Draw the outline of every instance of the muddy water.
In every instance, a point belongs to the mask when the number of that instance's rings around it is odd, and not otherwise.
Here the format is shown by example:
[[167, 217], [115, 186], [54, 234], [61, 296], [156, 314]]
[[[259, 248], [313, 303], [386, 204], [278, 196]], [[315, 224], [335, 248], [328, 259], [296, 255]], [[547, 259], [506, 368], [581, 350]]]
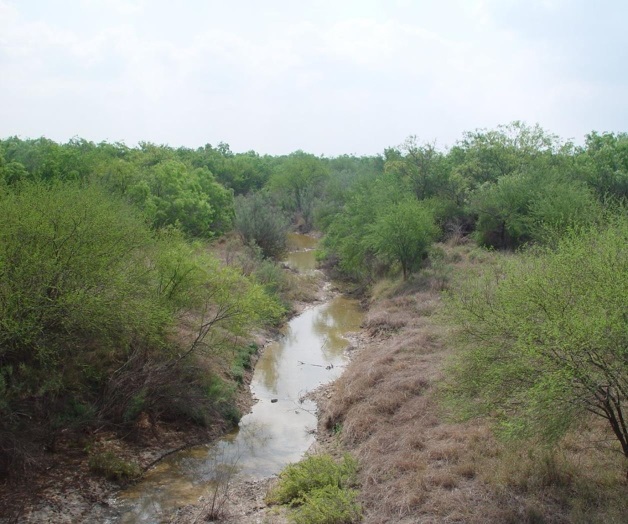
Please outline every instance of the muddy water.
[[292, 233], [288, 235], [288, 247], [290, 251], [288, 254], [286, 262], [291, 267], [303, 272], [313, 272], [316, 268], [316, 262], [312, 250], [316, 248], [317, 244], [317, 239], [304, 235]]
[[[147, 473], [143, 481], [120, 494], [116, 504], [121, 516], [110, 521], [122, 523], [147, 523], [159, 522], [178, 507], [196, 502], [210, 491], [215, 482], [232, 471], [251, 477], [266, 477], [277, 473], [288, 463], [299, 460], [313, 442], [317, 420], [314, 413], [315, 405], [302, 397], [321, 384], [333, 380], [341, 373], [345, 360], [343, 353], [348, 343], [343, 334], [358, 330], [362, 315], [355, 301], [339, 296], [329, 301], [306, 310], [288, 323], [280, 340], [270, 344], [264, 351], [255, 368], [251, 389], [256, 402], [251, 412], [242, 418], [238, 429], [214, 444], [196, 447], [168, 457]], [[313, 271], [315, 267], [313, 250], [316, 240], [300, 235], [292, 235], [290, 241], [293, 251], [288, 257], [287, 264], [301, 271]]]

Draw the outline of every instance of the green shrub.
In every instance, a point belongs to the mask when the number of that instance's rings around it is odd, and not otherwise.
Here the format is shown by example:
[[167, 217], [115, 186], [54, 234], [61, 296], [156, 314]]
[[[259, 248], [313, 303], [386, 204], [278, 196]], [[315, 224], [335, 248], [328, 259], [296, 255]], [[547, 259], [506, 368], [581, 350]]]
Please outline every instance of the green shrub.
[[252, 343], [247, 346], [240, 347], [236, 349], [231, 369], [231, 374], [238, 383], [242, 384], [244, 379], [244, 372], [251, 369], [251, 357], [256, 353], [258, 348], [256, 344]]
[[256, 281], [263, 285], [268, 292], [272, 294], [277, 295], [284, 291], [288, 285], [284, 270], [271, 260], [262, 260], [254, 272], [254, 274]]
[[82, 401], [79, 399], [71, 398], [66, 402], [61, 404], [58, 411], [53, 418], [51, 426], [55, 429], [60, 428], [71, 428], [82, 427], [92, 422], [96, 419], [96, 413], [95, 406], [90, 403]]
[[333, 485], [328, 485], [321, 488], [317, 488], [304, 495], [302, 505], [294, 510], [291, 517], [295, 524], [348, 524], [360, 521], [362, 512], [361, 508], [357, 501], [358, 492], [354, 490], [341, 488]]
[[628, 431], [626, 427], [626, 394], [628, 390], [626, 297], [628, 292], [628, 217], [623, 213], [611, 219], [607, 225], [576, 229], [563, 236], [554, 248], [538, 248], [504, 260], [503, 264], [479, 278], [472, 278], [452, 295], [448, 304], [451, 321], [461, 326], [460, 341], [463, 346], [450, 370], [449, 389], [452, 407], [463, 415], [488, 415], [499, 422], [499, 426], [505, 436], [538, 438], [554, 445], [572, 427], [593, 414], [603, 419], [616, 438], [624, 455], [628, 458]]
[[146, 389], [142, 389], [133, 395], [132, 395], [124, 412], [123, 417], [124, 422], [131, 422], [137, 419], [139, 415], [144, 409], [147, 403], [147, 393]]
[[288, 465], [280, 474], [278, 486], [269, 494], [269, 502], [282, 504], [299, 505], [303, 504], [307, 495], [322, 488], [333, 487], [344, 490], [356, 481], [357, 463], [350, 455], [346, 455], [340, 463], [336, 463], [330, 455], [312, 455], [298, 463]]
[[30, 184], [0, 196], [0, 356], [0, 373], [8, 388], [0, 390], [2, 398], [0, 427], [28, 419], [15, 413], [28, 412], [29, 418], [39, 406], [47, 406], [44, 418], [60, 407], [60, 399], [69, 398], [91, 402], [100, 392], [110, 369], [118, 367], [130, 345], [142, 340], [156, 346], [169, 325], [167, 310], [154, 298], [150, 271], [146, 270], [146, 255], [153, 243], [150, 231], [141, 219], [126, 205], [95, 187], [82, 187], [77, 184], [59, 184], [52, 187]]
[[427, 206], [414, 200], [408, 199], [389, 207], [380, 214], [372, 226], [368, 241], [380, 259], [388, 263], [399, 263], [402, 269], [404, 281], [408, 278], [410, 272], [417, 269], [427, 254], [428, 249], [438, 234], [438, 230], [435, 224], [432, 210]]
[[225, 419], [235, 425], [238, 423], [242, 415], [235, 404], [235, 386], [227, 383], [217, 376], [211, 376], [206, 387], [206, 398]]
[[265, 257], [277, 258], [283, 254], [286, 250], [287, 233], [289, 225], [288, 221], [279, 210], [275, 208], [269, 198], [261, 194], [256, 194], [245, 197], [240, 195], [235, 202], [235, 227], [245, 243], [254, 243], [260, 247]]
[[210, 390], [205, 391], [206, 366], [200, 366], [201, 356], [216, 351], [218, 337], [207, 336], [211, 331], [245, 336], [252, 326], [277, 322], [285, 308], [260, 285], [234, 267], [226, 267], [207, 252], [206, 246], [187, 241], [181, 232], [171, 227], [152, 233], [145, 221], [128, 204], [97, 187], [71, 183], [44, 184], [22, 183], [12, 189], [0, 189], [0, 379], [0, 475], [11, 471], [4, 465], [13, 463], [17, 440], [54, 439], [54, 433], [68, 427], [79, 429], [97, 421], [129, 429], [141, 412], [171, 420], [184, 419], [207, 423], [219, 413], [234, 422], [239, 418], [233, 396], [221, 391], [216, 400]]

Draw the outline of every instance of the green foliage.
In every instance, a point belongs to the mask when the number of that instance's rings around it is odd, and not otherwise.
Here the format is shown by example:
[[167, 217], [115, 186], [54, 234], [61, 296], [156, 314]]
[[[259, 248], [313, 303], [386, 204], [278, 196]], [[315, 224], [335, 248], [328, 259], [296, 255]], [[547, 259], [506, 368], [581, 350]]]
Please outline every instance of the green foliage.
[[221, 143], [214, 147], [208, 144], [195, 150], [180, 148], [176, 151], [177, 157], [185, 163], [195, 168], [201, 168], [213, 173], [219, 183], [225, 187], [233, 190], [236, 195], [246, 194], [262, 189], [268, 181], [273, 165], [272, 159], [267, 156], [263, 157], [253, 151], [233, 154], [227, 144]]
[[339, 464], [330, 455], [311, 455], [298, 463], [289, 465], [280, 473], [278, 485], [270, 492], [267, 499], [270, 503], [287, 504], [295, 508], [290, 514], [291, 520], [297, 524], [351, 524], [360, 520], [362, 512], [357, 500], [358, 492], [351, 488], [355, 483], [358, 463], [347, 453]]
[[337, 257], [337, 262], [340, 269], [346, 276], [359, 279], [365, 279], [369, 277], [372, 270], [372, 262], [374, 255], [367, 240], [368, 228], [373, 221], [378, 208], [375, 204], [377, 200], [375, 194], [368, 187], [355, 190], [343, 208], [330, 223], [327, 234], [322, 243], [330, 259]]
[[446, 193], [449, 183], [450, 168], [446, 156], [436, 149], [436, 145], [428, 143], [421, 145], [417, 143], [416, 137], [409, 137], [402, 147], [403, 156], [401, 153], [385, 163], [385, 171], [394, 173], [399, 177], [401, 182], [405, 183], [418, 200], [423, 200]]
[[143, 266], [143, 251], [151, 242], [150, 234], [142, 222], [123, 204], [109, 198], [96, 188], [82, 189], [75, 185], [59, 185], [49, 190], [39, 185], [25, 186], [18, 193], [7, 193], [1, 196], [0, 217], [3, 227], [0, 231], [0, 372], [10, 385], [11, 396], [17, 397], [57, 392], [80, 380], [80, 369], [93, 359], [91, 348], [99, 347], [105, 360], [109, 359], [108, 351], [130, 344], [137, 335], [163, 331], [169, 323], [166, 312], [153, 304], [149, 297], [147, 273]]
[[123, 412], [122, 421], [126, 423], [131, 423], [137, 419], [141, 412], [145, 410], [148, 404], [147, 399], [148, 392], [146, 388], [143, 388], [131, 395], [130, 399]]
[[280, 474], [278, 484], [269, 495], [268, 500], [273, 503], [295, 505], [302, 504], [306, 495], [316, 490], [330, 486], [337, 488], [344, 489], [352, 485], [355, 481], [357, 470], [357, 462], [350, 455], [346, 455], [340, 463], [336, 463], [330, 455], [311, 455], [300, 462], [288, 465]]
[[75, 183], [35, 184], [24, 183], [0, 190], [0, 322], [0, 463], [15, 450], [13, 435], [27, 433], [29, 438], [53, 438], [57, 431], [70, 427], [81, 428], [97, 421], [130, 426], [142, 412], [171, 418], [184, 417], [203, 422], [215, 410], [234, 421], [240, 416], [233, 406], [233, 397], [219, 399], [204, 389], [203, 377], [210, 375], [202, 357], [263, 323], [275, 324], [283, 316], [285, 309], [264, 287], [232, 267], [225, 267], [200, 244], [189, 243], [178, 229], [170, 227], [153, 232], [129, 204], [96, 186]]
[[474, 194], [472, 208], [479, 216], [476, 226], [477, 239], [484, 245], [503, 248], [516, 246], [529, 240], [527, 218], [527, 209], [534, 196], [534, 185], [529, 176], [517, 174], [500, 177], [495, 183], [487, 183], [479, 188]]
[[259, 193], [245, 197], [240, 195], [236, 200], [236, 211], [235, 226], [245, 243], [255, 243], [261, 249], [264, 256], [272, 258], [278, 258], [286, 251], [287, 233], [289, 224], [281, 212], [274, 207], [270, 199], [263, 194]]
[[211, 375], [205, 379], [205, 393], [206, 397], [211, 403], [214, 408], [228, 421], [235, 426], [237, 425], [241, 417], [241, 414], [236, 405], [235, 400], [236, 391], [234, 385], [226, 382], [218, 376]]
[[552, 443], [588, 412], [607, 420], [624, 453], [628, 456], [628, 435], [624, 424], [628, 387], [628, 327], [626, 315], [626, 297], [628, 293], [628, 220], [625, 211], [605, 225], [574, 229], [559, 240], [555, 249], [539, 248], [509, 259], [495, 273], [469, 282], [450, 301], [451, 319], [463, 327], [462, 340], [468, 346], [460, 355], [452, 372], [450, 391], [459, 409], [468, 414], [489, 414], [498, 418], [502, 431], [509, 436], [532, 435]]
[[0, 178], [11, 184], [24, 180], [55, 182], [74, 180], [89, 181], [101, 184], [109, 190], [126, 198], [144, 212], [156, 228], [174, 224], [190, 236], [205, 237], [219, 235], [231, 228], [233, 217], [233, 194], [216, 180], [213, 174], [201, 160], [201, 152], [181, 155], [187, 162], [178, 159], [175, 151], [167, 147], [144, 143], [134, 150], [120, 144], [95, 144], [78, 139], [60, 145], [47, 139], [25, 140], [11, 138], [0, 143], [0, 150], [4, 149], [5, 165], [0, 167]]
[[355, 490], [345, 489], [332, 485], [328, 485], [323, 487], [314, 489], [304, 495], [302, 504], [293, 511], [290, 517], [295, 524], [348, 524], [360, 522], [362, 514], [362, 510], [357, 500], [358, 494]]
[[[72, 398], [53, 415], [51, 425], [54, 430], [62, 428], [81, 428], [93, 422], [97, 415], [96, 410], [94, 405], [81, 399], [76, 398]], [[0, 396], [3, 394], [0, 391]]]
[[409, 272], [416, 270], [427, 254], [428, 248], [437, 235], [437, 231], [432, 212], [428, 207], [415, 200], [408, 199], [391, 206], [380, 214], [372, 226], [368, 240], [377, 256], [388, 262], [396, 262], [401, 265], [404, 279], [407, 279]]
[[573, 227], [594, 223], [600, 216], [600, 206], [588, 188], [578, 182], [562, 180], [556, 173], [517, 173], [499, 178], [496, 183], [487, 183], [479, 187], [473, 194], [471, 208], [478, 216], [476, 227], [476, 236], [482, 245], [502, 248], [518, 247], [531, 240], [543, 242]]
[[13, 161], [5, 164], [4, 165], [0, 164], [0, 180], [1, 180], [8, 185], [14, 185], [20, 182], [28, 180], [30, 176], [27, 170], [21, 163]]
[[329, 259], [338, 258], [338, 266], [345, 275], [360, 280], [368, 280], [377, 272], [397, 264], [401, 267], [405, 279], [411, 271], [418, 268], [425, 257], [429, 246], [438, 236], [438, 229], [435, 224], [434, 211], [436, 207], [434, 201], [419, 201], [404, 188], [395, 174], [388, 173], [380, 177], [360, 183], [354, 187], [341, 212], [338, 213], [330, 224], [323, 246]]
[[563, 235], [570, 229], [576, 227], [582, 227], [594, 224], [601, 219], [603, 212], [602, 206], [594, 197], [591, 190], [584, 185], [576, 182], [549, 181], [541, 191], [536, 192], [535, 197], [529, 205], [527, 210], [530, 226], [529, 234], [532, 240], [544, 244], [548, 244]]
[[252, 325], [267, 324], [276, 324], [285, 312], [276, 298], [267, 293], [264, 287], [245, 275], [237, 268], [223, 265], [200, 244], [189, 244], [176, 229], [161, 231], [154, 256], [158, 288], [158, 295], [167, 305], [174, 314], [184, 314], [192, 309], [203, 316], [203, 325], [210, 327], [217, 323], [223, 328], [234, 334], [244, 334]]
[[324, 163], [313, 155], [298, 151], [288, 156], [277, 169], [269, 181], [269, 188], [282, 197], [286, 209], [295, 213], [303, 219], [306, 230], [310, 229], [312, 225], [315, 202], [321, 195], [325, 184], [329, 177], [329, 173]]
[[191, 171], [185, 164], [172, 160], [161, 162], [148, 170], [148, 177], [143, 177], [134, 185], [129, 188], [129, 194], [134, 202], [142, 208], [151, 219], [157, 228], [169, 225], [177, 225], [190, 235], [200, 237], [207, 237], [214, 233], [222, 233], [230, 227], [233, 210], [233, 198], [231, 193], [215, 181], [210, 171], [199, 169]]
[[563, 146], [557, 137], [546, 132], [538, 125], [530, 126], [516, 120], [510, 124], [500, 126], [495, 130], [479, 130], [465, 133], [463, 139], [456, 144], [452, 149], [449, 156], [455, 171], [461, 175], [470, 182], [473, 188], [487, 182], [496, 182], [499, 178], [513, 174], [517, 172], [524, 173], [532, 169], [537, 169], [541, 166], [547, 168], [555, 154], [560, 151]]
[[79, 180], [85, 178], [89, 172], [92, 144], [78, 140], [73, 141], [63, 146], [43, 137], [32, 140], [20, 140], [15, 136], [4, 141], [1, 145], [4, 150], [5, 159], [9, 163], [16, 163], [24, 167], [32, 180], [41, 181], [64, 181]]
[[289, 284], [288, 284], [285, 272], [278, 264], [271, 260], [265, 259], [261, 259], [255, 269], [253, 275], [256, 281], [263, 285], [268, 292], [272, 294], [277, 295], [286, 290]]
[[325, 159], [330, 175], [324, 185], [323, 191], [317, 202], [314, 211], [314, 224], [319, 230], [326, 231], [335, 217], [343, 208], [356, 186], [373, 180], [383, 174], [383, 159], [379, 157], [355, 157], [347, 155], [334, 158]]
[[331, 222], [322, 246], [328, 253], [330, 258], [338, 257], [338, 266], [344, 275], [359, 280], [369, 280], [375, 271], [378, 264], [387, 263], [377, 258], [373, 238], [373, 228], [379, 216], [390, 207], [394, 207], [405, 198], [403, 190], [397, 183], [396, 176], [387, 174], [380, 177], [365, 180], [353, 187], [343, 208]]
[[251, 359], [257, 352], [258, 348], [256, 344], [252, 343], [251, 345], [236, 348], [234, 354], [231, 371], [233, 377], [238, 383], [242, 384], [244, 379], [244, 374], [245, 370], [251, 370]]
[[586, 145], [576, 158], [576, 168], [580, 177], [602, 198], [609, 196], [625, 200], [628, 196], [628, 133], [607, 133], [599, 134], [594, 132], [586, 136]]
[[91, 471], [96, 474], [104, 476], [108, 480], [119, 482], [126, 482], [134, 480], [140, 477], [141, 471], [138, 465], [134, 462], [126, 461], [118, 457], [112, 451], [101, 451], [92, 453], [89, 458], [88, 464]]

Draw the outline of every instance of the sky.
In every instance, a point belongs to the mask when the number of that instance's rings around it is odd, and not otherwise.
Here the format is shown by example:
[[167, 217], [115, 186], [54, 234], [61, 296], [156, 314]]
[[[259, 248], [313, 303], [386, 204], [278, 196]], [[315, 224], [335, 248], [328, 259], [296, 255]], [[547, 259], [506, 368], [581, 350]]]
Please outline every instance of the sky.
[[228, 143], [234, 153], [254, 150], [262, 154], [285, 154], [299, 149], [318, 155], [371, 155], [400, 144], [411, 135], [446, 149], [471, 130], [492, 128], [517, 120], [539, 125], [560, 137], [581, 142], [589, 131], [628, 132], [628, 2], [624, 0], [359, 0], [0, 0], [0, 139], [15, 135], [25, 138], [46, 137], [62, 143], [76, 136], [93, 141], [124, 142], [131, 147], [141, 141], [195, 148], [207, 144]]

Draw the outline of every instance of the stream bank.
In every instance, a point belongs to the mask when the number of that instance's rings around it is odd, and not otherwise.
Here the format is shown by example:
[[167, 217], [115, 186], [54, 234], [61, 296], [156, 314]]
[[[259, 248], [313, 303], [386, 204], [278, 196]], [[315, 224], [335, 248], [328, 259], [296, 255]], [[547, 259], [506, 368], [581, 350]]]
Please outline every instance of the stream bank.
[[[316, 362], [306, 356], [295, 357], [298, 368], [313, 371], [315, 384], [302, 388], [302, 378], [289, 371], [287, 375], [298, 388], [288, 395], [280, 390], [271, 388], [266, 391], [253, 391], [255, 406], [262, 405], [276, 412], [293, 413], [292, 419], [310, 418], [306, 430], [299, 430], [281, 441], [278, 446], [283, 457], [269, 468], [264, 466], [251, 476], [239, 477], [230, 485], [229, 498], [242, 501], [241, 506], [229, 504], [229, 513], [236, 522], [247, 522], [243, 518], [255, 512], [262, 512], [250, 522], [263, 522], [266, 513], [263, 501], [269, 483], [274, 475], [288, 462], [296, 461], [314, 443], [316, 427], [315, 404], [305, 394], [320, 383], [335, 378], [342, 370], [346, 342], [338, 331], [337, 321], [342, 324], [348, 304], [315, 267], [312, 249], [316, 240], [308, 237], [301, 237], [299, 249], [288, 257], [285, 269], [294, 275], [300, 271], [309, 287], [314, 279], [318, 282], [315, 302], [293, 302], [294, 315], [289, 322], [298, 324], [304, 322], [311, 326], [312, 348], [325, 351], [332, 360]], [[195, 495], [182, 498], [168, 508], [156, 508], [163, 515], [169, 514], [173, 520], [156, 520], [151, 516], [128, 518], [127, 508], [120, 508], [117, 484], [95, 476], [89, 470], [83, 448], [63, 450], [55, 456], [55, 461], [44, 475], [38, 476], [33, 484], [33, 497], [30, 501], [22, 499], [23, 487], [12, 491], [22, 511], [0, 516], [0, 522], [111, 522], [185, 522], [186, 515], [198, 514], [198, 496], [203, 490], [193, 490]], [[208, 439], [212, 436], [205, 431], [190, 432], [188, 428], [176, 428], [159, 425], [151, 427], [147, 420], [146, 427], [141, 429], [143, 436], [142, 442], [131, 443], [119, 440], [112, 434], [100, 433], [98, 439], [108, 443], [119, 456], [136, 461], [142, 467], [146, 467], [165, 453], [184, 444]], [[268, 347], [273, 345], [271, 333], [258, 335], [259, 342], [266, 345], [260, 352], [259, 360], [263, 361], [269, 354]], [[268, 382], [270, 376], [277, 371], [277, 363], [270, 359], [263, 367], [263, 376], [259, 383]], [[301, 345], [287, 327], [281, 339], [295, 346], [285, 352], [289, 354]], [[252, 399], [250, 395], [241, 395], [239, 406], [250, 407]], [[284, 453], [287, 443], [299, 441], [298, 447], [288, 453]], [[361, 319], [360, 316], [353, 318], [350, 331], [358, 329]], [[272, 509], [269, 522], [280, 522], [276, 509]], [[290, 426], [284, 416], [282, 422], [273, 424], [280, 428]], [[252, 376], [244, 376], [245, 383], [251, 382]], [[225, 429], [216, 427], [213, 436]], [[233, 434], [218, 442], [229, 441]], [[195, 504], [182, 509], [186, 502]], [[359, 310], [357, 303], [352, 306]]]
[[[117, 515], [107, 522], [130, 524], [148, 522], [166, 522], [164, 515], [177, 514], [176, 522], [186, 522], [180, 506], [189, 506], [188, 514], [203, 511], [192, 508], [199, 501], [206, 501], [211, 514], [224, 510], [231, 515], [236, 513], [232, 503], [232, 492], [254, 492], [254, 505], [259, 506], [268, 479], [279, 473], [287, 464], [298, 461], [314, 442], [317, 424], [316, 405], [308, 395], [321, 385], [331, 382], [340, 375], [346, 363], [345, 350], [348, 345], [346, 334], [358, 330], [363, 318], [357, 301], [343, 297], [326, 282], [320, 288], [322, 301], [309, 305], [283, 327], [281, 337], [264, 348], [256, 365], [250, 386], [255, 402], [250, 412], [242, 418], [238, 428], [212, 444], [195, 447], [167, 457], [144, 475], [139, 483], [119, 493], [112, 502]], [[315, 267], [313, 247], [315, 240], [293, 235], [293, 239], [306, 247], [289, 254], [286, 264], [292, 269], [306, 275], [316, 273], [323, 284], [322, 274]]]

